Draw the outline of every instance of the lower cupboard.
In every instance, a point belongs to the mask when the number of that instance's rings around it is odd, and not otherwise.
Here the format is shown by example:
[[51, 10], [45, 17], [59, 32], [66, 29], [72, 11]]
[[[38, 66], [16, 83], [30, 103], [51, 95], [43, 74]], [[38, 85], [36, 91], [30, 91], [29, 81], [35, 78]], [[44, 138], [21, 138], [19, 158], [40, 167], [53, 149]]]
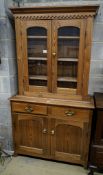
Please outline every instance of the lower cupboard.
[[[56, 160], [73, 163], [80, 164], [86, 167], [86, 165], [87, 167], [90, 136], [91, 123], [92, 115], [92, 111], [90, 110], [74, 108], [54, 107], [50, 107], [48, 108], [48, 112], [46, 115], [38, 114], [33, 114], [36, 112], [32, 111], [20, 112], [19, 111], [16, 105], [16, 109], [12, 108], [13, 133], [14, 141], [14, 146], [15, 154], [31, 155], [32, 156]], [[15, 111], [18, 110], [17, 112]]]

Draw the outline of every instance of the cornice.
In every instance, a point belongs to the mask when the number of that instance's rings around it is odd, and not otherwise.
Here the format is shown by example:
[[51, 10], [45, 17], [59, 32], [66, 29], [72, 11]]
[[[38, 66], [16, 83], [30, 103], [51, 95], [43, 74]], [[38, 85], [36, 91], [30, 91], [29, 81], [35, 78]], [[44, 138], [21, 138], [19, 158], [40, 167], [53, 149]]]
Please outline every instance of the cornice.
[[96, 14], [99, 7], [99, 5], [85, 5], [81, 6], [54, 6], [56, 7], [52, 6], [47, 6], [49, 7], [45, 6], [29, 7], [14, 7], [10, 8], [10, 9], [14, 15], [20, 14], [23, 15], [29, 14], [30, 15], [35, 14], [52, 13], [50, 14], [59, 13], [75, 13], [75, 15], [79, 13], [90, 13], [91, 15], [91, 12], [94, 16]]

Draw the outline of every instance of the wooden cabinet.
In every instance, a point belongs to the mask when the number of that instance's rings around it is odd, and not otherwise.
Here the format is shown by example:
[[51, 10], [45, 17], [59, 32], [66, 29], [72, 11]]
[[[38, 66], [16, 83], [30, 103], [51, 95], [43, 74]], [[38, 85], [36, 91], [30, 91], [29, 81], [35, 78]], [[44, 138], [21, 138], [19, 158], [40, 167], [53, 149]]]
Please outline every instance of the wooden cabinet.
[[[12, 115], [13, 124], [13, 128], [14, 144], [15, 154], [22, 154], [29, 155], [46, 158], [55, 160], [59, 160], [74, 163], [81, 164], [87, 167], [89, 144], [91, 127], [92, 111], [89, 103], [87, 106], [88, 110], [83, 107], [85, 106], [81, 101], [81, 108], [77, 107], [77, 103], [75, 107], [70, 107], [69, 101], [67, 101], [68, 107], [62, 104], [62, 106], [56, 102], [56, 104], [53, 104], [53, 98], [51, 102], [46, 99], [44, 103], [41, 98], [34, 99], [36, 98], [34, 97], [31, 102], [31, 98], [27, 97], [16, 96], [11, 99]], [[38, 104], [40, 99], [42, 104]], [[36, 100], [36, 104], [32, 101]], [[54, 101], [55, 103], [55, 98]]]
[[10, 8], [15, 17], [16, 33], [17, 49], [18, 71], [19, 94], [29, 96], [35, 96], [50, 97], [54, 98], [54, 93], [57, 98], [65, 98], [65, 96], [73, 96], [70, 98], [79, 99], [86, 98], [88, 95], [88, 84], [89, 74], [90, 58], [90, 54], [92, 34], [93, 17], [95, 14], [98, 6], [87, 6], [81, 7], [55, 7], [23, 8]]
[[92, 33], [93, 19], [98, 7], [96, 4], [95, 6], [61, 7], [35, 7], [31, 8], [27, 7], [15, 8], [10, 8], [15, 18], [16, 38], [17, 54], [18, 72], [19, 94], [11, 98], [13, 128], [15, 151], [17, 153], [31, 155], [69, 162], [81, 164], [87, 166], [90, 135], [92, 116], [92, 110], [94, 107], [93, 99], [88, 94], [88, 85], [90, 61], [90, 56]]
[[95, 110], [94, 117], [95, 117], [93, 122], [92, 135], [92, 140], [90, 155], [90, 163], [89, 167], [91, 168], [91, 172], [90, 173], [88, 173], [92, 175], [95, 170], [95, 169], [100, 170], [102, 170], [103, 173], [103, 93], [95, 93], [94, 97], [95, 103]]

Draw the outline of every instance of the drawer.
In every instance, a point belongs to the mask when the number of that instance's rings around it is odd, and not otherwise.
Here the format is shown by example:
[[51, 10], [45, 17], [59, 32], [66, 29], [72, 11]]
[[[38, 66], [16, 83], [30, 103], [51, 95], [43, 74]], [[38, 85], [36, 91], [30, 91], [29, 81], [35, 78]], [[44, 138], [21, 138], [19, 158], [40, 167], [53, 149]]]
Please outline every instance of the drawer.
[[46, 115], [47, 113], [47, 106], [41, 105], [30, 103], [25, 103], [13, 102], [12, 105], [12, 111], [15, 112], [22, 112], [27, 113], [38, 114], [42, 114]]
[[103, 169], [103, 146], [99, 145], [93, 145], [92, 150], [91, 159], [92, 157], [92, 163], [96, 164], [98, 167], [102, 167]]
[[69, 107], [51, 107], [50, 114], [51, 117], [55, 117], [59, 119], [71, 119], [75, 120], [86, 121], [86, 122], [90, 120], [89, 119], [90, 114], [93, 114], [89, 111], [91, 110], [86, 109], [88, 110], [84, 109]]

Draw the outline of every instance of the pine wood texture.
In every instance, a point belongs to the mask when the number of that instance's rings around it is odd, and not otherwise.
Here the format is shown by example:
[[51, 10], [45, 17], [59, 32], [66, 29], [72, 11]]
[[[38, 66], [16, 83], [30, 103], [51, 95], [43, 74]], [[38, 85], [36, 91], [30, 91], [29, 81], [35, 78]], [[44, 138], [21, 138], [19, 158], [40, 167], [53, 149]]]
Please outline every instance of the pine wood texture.
[[68, 162], [82, 165], [86, 167], [88, 162], [88, 158], [91, 128], [92, 114], [94, 107], [94, 102], [92, 97], [88, 96], [88, 85], [90, 61], [91, 39], [92, 32], [93, 18], [97, 14], [98, 5], [91, 5], [93, 6], [47, 7], [30, 7], [10, 8], [15, 18], [16, 32], [17, 55], [18, 65], [18, 71], [19, 93], [10, 99], [11, 103], [14, 146], [15, 154], [21, 154]]
[[47, 118], [43, 116], [44, 117], [38, 116], [40, 117], [27, 114], [13, 114], [13, 125], [14, 137], [15, 145], [14, 143], [15, 149], [15, 154], [24, 154], [28, 155], [43, 156], [45, 157], [47, 153], [48, 143], [47, 135], [45, 129], [48, 130], [47, 127], [48, 127], [47, 122]]
[[[98, 4], [93, 6], [80, 6], [74, 7], [76, 6], [70, 7], [45, 7], [23, 8], [10, 8], [16, 18], [18, 15], [21, 15], [21, 18], [17, 18], [15, 19], [16, 29], [17, 48], [18, 68], [19, 93], [19, 94], [31, 96], [30, 95], [31, 92], [38, 94], [38, 96], [43, 95], [45, 92], [45, 95], [49, 93], [55, 93], [62, 98], [64, 96], [68, 96], [68, 99], [70, 94], [74, 96], [73, 97], [74, 99], [75, 95], [79, 95], [82, 96], [78, 99], [80, 100], [81, 98], [85, 100], [88, 98], [88, 85], [89, 77], [90, 59], [91, 41], [92, 33], [93, 17], [96, 13], [98, 8]], [[58, 47], [58, 39], [60, 39], [60, 36], [57, 36], [59, 27], [60, 28], [65, 27], [66, 26], [72, 26], [78, 28], [80, 31], [80, 36], [75, 38], [73, 36], [66, 39], [79, 39], [79, 48], [77, 68], [77, 77], [57, 77], [58, 71], [57, 58], [59, 54]], [[35, 40], [38, 36], [37, 34], [36, 38], [32, 36], [27, 36], [27, 29], [33, 27], [38, 27], [45, 28], [47, 31], [47, 77], [39, 76], [40, 77], [34, 76], [30, 76], [29, 80], [29, 73], [28, 60], [32, 60], [28, 56], [27, 50], [28, 50], [27, 38], [30, 39], [30, 38]], [[36, 81], [42, 81], [47, 82], [47, 86], [31, 86], [30, 84], [30, 80], [33, 82], [33, 78]], [[32, 15], [37, 15], [42, 19], [42, 15], [50, 15], [51, 13], [54, 18], [54, 20], [50, 20], [48, 16], [46, 16], [44, 20], [39, 20], [32, 19]], [[57, 88], [58, 84], [62, 83], [66, 84], [69, 83], [68, 86], [73, 86], [76, 88], [64, 88], [58, 87]], [[64, 18], [61, 20], [55, 18], [55, 12], [56, 14], [61, 13], [58, 15]], [[66, 15], [71, 15], [70, 20], [69, 20], [64, 16], [63, 15], [63, 11], [65, 16]], [[72, 57], [71, 62], [73, 65], [73, 59]], [[26, 15], [28, 15], [28, 18], [26, 19]], [[18, 45], [19, 41], [21, 41], [20, 44], [19, 43]], [[39, 44], [38, 49], [40, 46]], [[41, 13], [44, 12], [43, 14]], [[72, 12], [73, 14], [70, 13]], [[74, 14], [75, 11], [75, 16]], [[70, 67], [69, 70], [71, 69]]]
[[18, 103], [16, 102], [12, 104], [12, 111], [15, 112], [22, 112], [26, 113], [41, 114], [46, 115], [47, 113], [47, 107], [46, 106], [31, 104], [33, 103], [29, 104], [31, 103]]
[[33, 155], [34, 156], [40, 157], [57, 160], [60, 160], [68, 162], [80, 164], [84, 166], [88, 165], [87, 164], [90, 135], [91, 122], [92, 116], [92, 110], [90, 109], [74, 107], [69, 107], [50, 105], [45, 105], [45, 106], [32, 103], [20, 102], [15, 102], [11, 100], [12, 113], [13, 129], [14, 142], [15, 154]]
[[13, 14], [26, 14], [24, 15], [29, 14], [40, 13], [42, 14], [43, 12], [48, 14], [49, 13], [75, 13], [75, 14], [83, 12], [85, 13], [89, 13], [93, 15], [95, 15], [97, 11], [97, 10], [99, 7], [99, 5], [92, 5], [88, 6], [90, 5], [81, 6], [77, 5], [79, 6], [63, 6], [65, 7], [61, 6], [55, 7], [51, 6], [45, 7], [40, 6], [38, 7], [23, 7], [17, 8], [19, 7], [15, 8], [17, 7], [11, 7], [10, 10], [11, 10]]
[[51, 105], [61, 106], [72, 107], [88, 109], [94, 109], [94, 102], [92, 98], [87, 101], [72, 100], [70, 99], [71, 100], [67, 99], [62, 99], [54, 98], [48, 97], [50, 98], [38, 97], [40, 98], [36, 97], [32, 97], [26, 96], [17, 95], [13, 97], [10, 99], [13, 103], [14, 102], [20, 103], [24, 102], [28, 104], [30, 103], [31, 105], [31, 103], [35, 104], [39, 104], [40, 106], [40, 104]]

